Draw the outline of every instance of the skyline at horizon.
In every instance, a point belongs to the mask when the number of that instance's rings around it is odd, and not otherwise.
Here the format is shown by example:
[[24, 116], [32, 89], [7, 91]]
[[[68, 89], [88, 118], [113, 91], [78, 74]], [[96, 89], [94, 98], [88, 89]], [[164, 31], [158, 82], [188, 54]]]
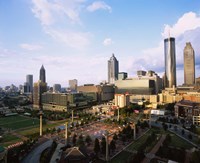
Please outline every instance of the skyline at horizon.
[[176, 47], [177, 85], [183, 84], [184, 80], [183, 59], [183, 52], [186, 42], [191, 42], [195, 52], [196, 72], [196, 77], [200, 77], [200, 49], [199, 45], [200, 37], [200, 2], [196, 0], [192, 2], [185, 0], [157, 2], [153, 1], [149, 2], [136, 0], [125, 3], [122, 0], [117, 2], [113, 0], [108, 1], [82, 0], [76, 0], [72, 2], [69, 0], [34, 0], [30, 1], [26, 0], [20, 0], [17, 2], [13, 0], [9, 1], [0, 1], [0, 19], [1, 23], [0, 28], [0, 63], [1, 67], [0, 74], [2, 77], [0, 81], [0, 86], [4, 86], [12, 84], [18, 85], [23, 84], [26, 80], [26, 75], [32, 74], [34, 82], [39, 81], [39, 72], [41, 65], [44, 65], [46, 72], [46, 80], [49, 86], [58, 83], [65, 87], [67, 86], [70, 79], [77, 79], [79, 85], [90, 83], [97, 84], [104, 80], [107, 80], [107, 63], [113, 52], [119, 62], [119, 72], [127, 72], [129, 77], [135, 77], [138, 70], [154, 70], [161, 78], [164, 73], [164, 38], [168, 37], [169, 29], [172, 37], [175, 37]]

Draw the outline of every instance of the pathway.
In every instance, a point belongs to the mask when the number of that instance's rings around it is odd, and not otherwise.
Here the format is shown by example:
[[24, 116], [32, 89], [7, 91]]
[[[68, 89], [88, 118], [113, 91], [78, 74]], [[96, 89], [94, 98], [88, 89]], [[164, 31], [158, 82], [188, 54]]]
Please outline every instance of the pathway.
[[152, 158], [154, 158], [155, 155], [158, 150], [162, 144], [166, 137], [166, 135], [162, 135], [162, 136], [155, 146], [154, 146], [150, 152], [145, 155], [147, 156], [143, 159], [142, 163], [149, 163]]

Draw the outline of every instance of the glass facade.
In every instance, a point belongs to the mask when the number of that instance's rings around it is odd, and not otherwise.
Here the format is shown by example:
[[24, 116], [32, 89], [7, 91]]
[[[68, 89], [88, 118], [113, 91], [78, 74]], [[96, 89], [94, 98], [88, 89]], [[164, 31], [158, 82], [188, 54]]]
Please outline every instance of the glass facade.
[[165, 84], [164, 84], [166, 88], [172, 88], [174, 85], [176, 88], [176, 62], [175, 45], [175, 38], [168, 38], [164, 40], [164, 45], [165, 61]]

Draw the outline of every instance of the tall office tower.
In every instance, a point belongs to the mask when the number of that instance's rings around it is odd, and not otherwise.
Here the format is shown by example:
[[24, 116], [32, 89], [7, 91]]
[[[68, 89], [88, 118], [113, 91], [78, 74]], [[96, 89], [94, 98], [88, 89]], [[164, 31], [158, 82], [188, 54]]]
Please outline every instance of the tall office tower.
[[30, 74], [26, 76], [26, 83], [28, 84], [29, 88], [29, 92], [33, 92], [33, 75], [30, 75]]
[[193, 48], [190, 42], [187, 42], [185, 47], [184, 50], [184, 84], [189, 86], [190, 85], [194, 85], [195, 83], [195, 56]]
[[40, 70], [40, 77], [39, 77], [42, 82], [46, 83], [46, 78], [44, 66], [42, 65], [41, 69]]
[[54, 93], [58, 93], [61, 92], [61, 84], [54, 84], [53, 87], [53, 91]]
[[169, 37], [169, 38], [164, 39], [164, 45], [165, 61], [165, 87], [168, 88], [173, 88], [174, 85], [176, 88], [176, 62], [175, 45], [175, 38], [173, 38]]
[[74, 80], [69, 80], [69, 87], [71, 91], [77, 91], [77, 87], [78, 83], [77, 79], [72, 79]]
[[47, 90], [47, 84], [43, 82], [40, 80], [36, 83], [34, 83], [33, 92], [33, 106], [36, 108], [41, 108], [42, 106], [42, 93], [46, 92]]
[[115, 81], [118, 80], [119, 66], [119, 65], [118, 61], [114, 55], [113, 53], [112, 56], [110, 59], [109, 61], [108, 59], [108, 83], [113, 84], [114, 84]]

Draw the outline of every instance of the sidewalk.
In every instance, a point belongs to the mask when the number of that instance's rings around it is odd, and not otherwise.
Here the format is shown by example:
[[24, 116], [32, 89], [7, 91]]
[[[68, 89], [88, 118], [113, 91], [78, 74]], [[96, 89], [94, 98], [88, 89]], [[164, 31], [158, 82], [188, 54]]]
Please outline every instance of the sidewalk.
[[59, 143], [57, 146], [57, 147], [53, 155], [52, 156], [50, 163], [56, 163], [57, 161], [56, 162], [57, 158], [59, 161], [61, 156], [60, 149], [61, 148], [66, 145]]
[[155, 155], [158, 150], [162, 144], [166, 137], [166, 135], [162, 135], [162, 136], [155, 146], [154, 146], [150, 152], [146, 154], [145, 158], [143, 159], [142, 163], [149, 163], [152, 158], [154, 158]]

